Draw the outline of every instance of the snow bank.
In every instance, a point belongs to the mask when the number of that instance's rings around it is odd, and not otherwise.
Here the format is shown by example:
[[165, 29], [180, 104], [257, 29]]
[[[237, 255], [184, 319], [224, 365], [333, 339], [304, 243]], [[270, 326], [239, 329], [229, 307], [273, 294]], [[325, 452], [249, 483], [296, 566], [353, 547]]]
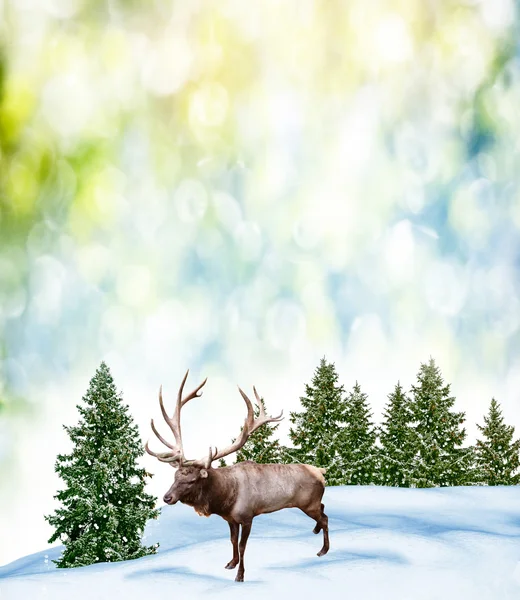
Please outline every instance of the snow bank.
[[255, 598], [283, 599], [350, 598], [397, 600], [496, 600], [520, 598], [520, 486], [490, 488], [396, 489], [370, 486], [327, 488], [324, 499], [330, 527], [331, 550], [324, 558], [315, 556], [322, 544], [322, 535], [312, 535], [314, 522], [298, 510], [293, 509], [255, 518], [246, 554], [246, 583], [234, 583], [235, 572], [223, 568], [231, 556], [228, 525], [219, 517], [199, 518], [192, 509], [182, 505], [163, 507], [159, 520], [148, 523], [144, 542], [161, 544], [157, 555], [126, 562], [96, 565], [74, 569], [56, 569], [51, 560], [59, 556], [60, 548], [56, 547], [20, 559], [0, 568], [0, 600], [50, 599], [101, 600], [124, 596], [125, 600], [142, 599], [152, 596], [191, 600], [204, 597], [232, 599]]

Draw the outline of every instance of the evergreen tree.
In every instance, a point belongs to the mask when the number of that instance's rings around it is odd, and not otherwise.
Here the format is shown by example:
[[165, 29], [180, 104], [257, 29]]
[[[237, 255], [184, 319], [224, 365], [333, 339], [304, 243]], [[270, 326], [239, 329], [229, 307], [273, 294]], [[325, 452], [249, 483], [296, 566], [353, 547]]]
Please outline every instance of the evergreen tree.
[[[258, 428], [248, 439], [244, 445], [236, 454], [236, 462], [241, 462], [249, 460], [259, 463], [277, 463], [281, 462], [279, 441], [273, 437], [280, 424], [267, 423]], [[259, 406], [254, 406], [255, 419], [260, 413]], [[265, 403], [263, 398], [260, 399], [264, 410], [267, 414]]]
[[290, 421], [293, 425], [289, 434], [294, 447], [283, 450], [284, 458], [288, 462], [296, 461], [310, 464], [327, 469], [326, 478], [329, 485], [340, 485], [344, 483], [340, 450], [342, 428], [345, 422], [345, 412], [344, 389], [342, 385], [338, 385], [338, 377], [334, 363], [327, 363], [324, 357], [316, 369], [311, 384], [305, 384], [305, 395], [300, 398], [303, 411], [290, 413]]
[[384, 421], [379, 429], [380, 449], [380, 463], [379, 481], [381, 485], [401, 487], [410, 487], [412, 480], [413, 461], [415, 452], [415, 438], [412, 423], [411, 403], [398, 381], [393, 392], [388, 395], [388, 402], [383, 413]]
[[514, 426], [508, 426], [504, 422], [499, 403], [492, 398], [488, 415], [484, 417], [485, 426], [477, 425], [483, 436], [484, 440], [477, 440], [475, 451], [477, 468], [482, 482], [490, 486], [501, 485], [517, 485], [520, 481], [520, 476], [518, 472], [520, 465], [520, 440], [513, 441], [514, 431]]
[[82, 405], [76, 405], [81, 416], [77, 426], [64, 427], [75, 447], [70, 454], [58, 455], [55, 469], [67, 486], [55, 496], [63, 505], [52, 515], [44, 518], [56, 529], [49, 542], [59, 539], [65, 544], [65, 550], [56, 564], [60, 567], [72, 567], [83, 566], [98, 562], [110, 562], [131, 559], [155, 553], [156, 546], [143, 547], [141, 543], [141, 535], [147, 520], [158, 516], [158, 511], [154, 509], [156, 498], [145, 493], [145, 478], [151, 475], [137, 465], [137, 460], [143, 453], [139, 434], [127, 407], [118, 393], [107, 365], [103, 361], [91, 381]]
[[341, 443], [339, 448], [340, 460], [342, 466], [343, 482], [348, 485], [366, 485], [377, 482], [379, 469], [378, 452], [376, 445], [377, 431], [372, 421], [372, 417], [368, 403], [366, 394], [362, 392], [357, 381], [347, 398], [345, 420], [345, 426], [341, 432]]
[[473, 478], [473, 453], [471, 448], [462, 448], [461, 446], [466, 436], [465, 430], [462, 426], [465, 419], [465, 413], [452, 411], [456, 399], [450, 393], [450, 386], [444, 383], [439, 369], [431, 357], [429, 363], [421, 365], [418, 375], [418, 385], [412, 387], [413, 400], [412, 407], [415, 435], [417, 445], [412, 477], [415, 487], [455, 486], [471, 483]]

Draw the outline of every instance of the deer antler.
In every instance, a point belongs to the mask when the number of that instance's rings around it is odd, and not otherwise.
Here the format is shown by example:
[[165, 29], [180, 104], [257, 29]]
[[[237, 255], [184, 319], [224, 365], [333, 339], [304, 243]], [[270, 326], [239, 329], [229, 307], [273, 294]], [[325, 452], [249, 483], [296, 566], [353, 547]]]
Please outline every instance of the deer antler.
[[164, 407], [162, 395], [162, 385], [159, 391], [159, 403], [163, 417], [173, 433], [175, 440], [175, 446], [167, 441], [156, 429], [153, 419], [151, 421], [151, 427], [157, 438], [171, 451], [157, 453], [149, 449], [148, 442], [144, 445], [146, 452], [164, 462], [174, 465], [197, 465], [209, 468], [213, 461], [226, 456], [242, 448], [251, 434], [265, 423], [282, 421], [283, 417], [283, 410], [278, 417], [267, 417], [264, 407], [255, 387], [253, 388], [257, 404], [259, 408], [259, 416], [255, 419], [252, 403], [242, 389], [238, 387], [240, 393], [246, 404], [247, 414], [242, 430], [234, 443], [220, 451], [216, 447], [214, 451], [210, 446], [208, 457], [198, 460], [187, 460], [184, 455], [180, 419], [180, 413], [183, 406], [189, 401], [202, 395], [201, 388], [207, 383], [207, 378], [187, 396], [183, 397], [183, 389], [188, 376], [189, 369], [183, 378], [178, 392], [176, 405], [173, 417], [169, 417]]
[[250, 400], [242, 389], [238, 387], [240, 393], [246, 404], [247, 410], [247, 415], [241, 432], [237, 439], [229, 446], [220, 451], [216, 447], [213, 451], [210, 447], [209, 453], [204, 462], [204, 467], [209, 468], [212, 462], [216, 460], [224, 457], [242, 448], [251, 434], [264, 424], [271, 422], [280, 422], [283, 418], [283, 410], [278, 417], [268, 417], [265, 413], [264, 407], [260, 397], [257, 392], [255, 386], [253, 388], [257, 404], [259, 408], [259, 415], [255, 420], [253, 407]]
[[188, 369], [179, 388], [175, 410], [173, 417], [169, 417], [164, 407], [162, 395], [162, 385], [159, 391], [159, 400], [161, 411], [166, 422], [170, 428], [175, 438], [175, 446], [167, 441], [163, 437], [156, 429], [153, 419], [151, 421], [151, 428], [161, 442], [169, 448], [170, 452], [156, 453], [149, 449], [148, 442], [144, 445], [147, 453], [157, 458], [162, 462], [183, 464], [192, 463], [195, 461], [188, 461], [184, 458], [180, 420], [180, 413], [181, 409], [186, 403], [194, 398], [202, 396], [202, 392], [199, 393], [200, 389], [206, 384], [207, 378], [187, 396], [183, 397], [183, 389], [189, 373]]

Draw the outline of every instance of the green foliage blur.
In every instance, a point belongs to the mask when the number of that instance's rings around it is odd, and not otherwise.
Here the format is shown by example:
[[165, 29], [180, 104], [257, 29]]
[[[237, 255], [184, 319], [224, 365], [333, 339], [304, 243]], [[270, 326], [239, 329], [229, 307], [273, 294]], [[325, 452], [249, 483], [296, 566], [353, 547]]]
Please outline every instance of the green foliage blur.
[[167, 372], [166, 358], [174, 348], [183, 350], [182, 362], [237, 369], [245, 347], [261, 368], [279, 374], [299, 347], [320, 348], [356, 337], [353, 325], [366, 314], [379, 335], [369, 351], [390, 356], [401, 340], [434, 345], [435, 354], [449, 353], [451, 368], [506, 376], [519, 349], [517, 257], [520, 250], [519, 137], [520, 64], [517, 46], [520, 16], [514, 0], [421, 0], [244, 2], [103, 0], [5, 0], [0, 6], [0, 473], [23, 460], [21, 436], [28, 424], [67, 402], [48, 388], [72, 380], [110, 353], [135, 372]]

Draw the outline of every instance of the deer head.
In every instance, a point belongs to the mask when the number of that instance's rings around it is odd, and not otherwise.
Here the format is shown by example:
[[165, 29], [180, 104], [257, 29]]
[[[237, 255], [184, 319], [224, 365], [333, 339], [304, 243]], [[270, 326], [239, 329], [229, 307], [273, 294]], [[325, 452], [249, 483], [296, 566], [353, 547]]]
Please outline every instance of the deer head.
[[208, 478], [212, 462], [239, 450], [243, 447], [250, 435], [262, 425], [269, 422], [277, 422], [283, 419], [283, 412], [277, 417], [267, 417], [262, 402], [255, 388], [253, 388], [257, 404], [259, 408], [259, 416], [255, 419], [252, 403], [240, 387], [238, 389], [246, 405], [247, 415], [242, 430], [236, 440], [230, 445], [221, 450], [210, 447], [208, 455], [202, 459], [188, 460], [184, 455], [180, 419], [181, 409], [186, 403], [202, 394], [201, 389], [207, 382], [207, 378], [189, 394], [183, 397], [183, 389], [188, 376], [189, 369], [183, 378], [178, 392], [176, 406], [173, 416], [169, 417], [164, 407], [162, 395], [162, 385], [159, 391], [159, 403], [163, 417], [173, 433], [175, 444], [168, 442], [156, 429], [153, 419], [151, 421], [151, 428], [160, 441], [170, 450], [159, 454], [152, 451], [146, 442], [145, 449], [147, 453], [177, 469], [174, 482], [163, 498], [166, 504], [175, 504], [178, 500], [188, 499], [200, 489]]

